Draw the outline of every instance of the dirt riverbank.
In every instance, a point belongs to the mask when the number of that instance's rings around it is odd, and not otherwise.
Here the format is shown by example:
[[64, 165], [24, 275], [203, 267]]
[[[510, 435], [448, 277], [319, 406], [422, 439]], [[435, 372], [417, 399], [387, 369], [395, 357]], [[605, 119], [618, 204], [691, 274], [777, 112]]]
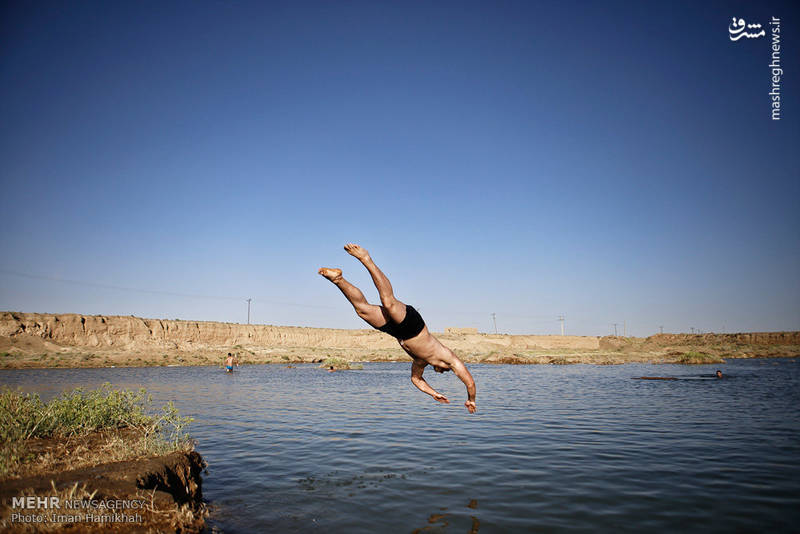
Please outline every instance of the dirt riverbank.
[[127, 533], [152, 532], [199, 532], [203, 529], [206, 510], [202, 500], [201, 475], [206, 463], [195, 451], [179, 451], [160, 456], [110, 461], [133, 440], [141, 438], [135, 431], [98, 431], [79, 438], [58, 437], [29, 439], [25, 445], [25, 460], [17, 471], [0, 480], [0, 529], [4, 532], [50, 532], [66, 530], [70, 532], [123, 532]]
[[[349, 330], [152, 319], [132, 317], [37, 314], [10, 312], [0, 312], [0, 366], [6, 368], [91, 367], [193, 365], [220, 365], [228, 352], [237, 353], [241, 363], [310, 363], [329, 357], [338, 357], [353, 361], [407, 361], [408, 357], [391, 337], [375, 330]], [[670, 363], [714, 363], [729, 358], [777, 357], [796, 357], [800, 355], [800, 332], [776, 332], [721, 334], [662, 334], [644, 338], [621, 337], [510, 335], [482, 334], [454, 329], [448, 332], [434, 334], [464, 360], [471, 363], [564, 364], [576, 363], [615, 364], [634, 362]]]

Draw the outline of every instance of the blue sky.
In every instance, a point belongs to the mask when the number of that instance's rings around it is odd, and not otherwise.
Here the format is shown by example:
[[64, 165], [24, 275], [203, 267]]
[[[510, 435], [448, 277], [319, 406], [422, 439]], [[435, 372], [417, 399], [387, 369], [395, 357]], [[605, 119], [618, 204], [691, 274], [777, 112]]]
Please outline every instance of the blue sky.
[[[350, 241], [365, 245], [393, 282], [398, 297], [418, 308], [433, 329], [466, 325], [493, 332], [491, 313], [496, 313], [499, 332], [557, 334], [559, 314], [565, 314], [568, 334], [604, 335], [626, 322], [628, 334], [643, 336], [659, 332], [800, 330], [800, 124], [798, 120], [798, 10], [789, 2], [206, 2], [4, 2], [0, 19], [0, 171], [3, 220], [0, 266], [0, 309], [33, 312], [105, 314], [246, 322], [246, 298], [253, 298], [252, 323], [347, 328], [363, 327], [337, 290], [316, 274], [318, 266], [337, 266], [372, 299], [378, 298], [365, 271], [341, 249]], [[766, 25], [773, 15], [782, 19], [782, 121], [770, 120], [770, 48], [766, 38], [730, 41], [727, 28], [733, 15]]]

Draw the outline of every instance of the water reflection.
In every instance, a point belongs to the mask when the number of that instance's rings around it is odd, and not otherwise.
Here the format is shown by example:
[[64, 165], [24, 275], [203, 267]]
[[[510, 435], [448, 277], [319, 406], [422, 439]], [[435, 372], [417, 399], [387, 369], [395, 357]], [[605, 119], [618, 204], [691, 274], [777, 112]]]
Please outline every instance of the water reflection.
[[[439, 512], [435, 512], [430, 514], [427, 520], [428, 525], [413, 530], [411, 534], [419, 534], [425, 532], [444, 530], [450, 525], [449, 518], [455, 514], [445, 513], [448, 508], [442, 507]], [[471, 524], [467, 534], [478, 534], [480, 526], [480, 521], [476, 516], [470, 515]], [[472, 498], [466, 506], [466, 507], [475, 510], [478, 506], [478, 501]]]

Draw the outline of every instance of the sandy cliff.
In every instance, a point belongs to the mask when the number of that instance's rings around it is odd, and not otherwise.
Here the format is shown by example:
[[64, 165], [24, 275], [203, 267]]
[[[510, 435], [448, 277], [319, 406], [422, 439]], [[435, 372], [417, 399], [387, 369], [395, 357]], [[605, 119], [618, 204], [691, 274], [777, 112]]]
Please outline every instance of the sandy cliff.
[[[0, 312], [0, 352], [3, 356], [2, 367], [20, 367], [218, 364], [221, 357], [228, 352], [236, 352], [244, 363], [291, 362], [308, 362], [331, 356], [363, 361], [408, 360], [407, 356], [392, 337], [374, 330], [352, 330], [241, 324], [213, 322], [147, 319], [130, 316], [89, 316], [74, 314], [47, 314]], [[642, 338], [478, 334], [475, 330], [452, 328], [436, 335], [466, 361], [477, 362], [536, 363], [623, 363], [629, 361], [671, 361], [688, 351], [701, 351], [721, 357], [796, 356], [800, 348], [800, 332], [785, 332], [685, 335], [665, 334]]]
[[125, 350], [158, 349], [176, 349], [189, 351], [205, 348], [230, 347], [234, 345], [268, 347], [275, 346], [349, 348], [387, 348], [392, 346], [392, 340], [379, 332], [363, 330], [345, 330], [234, 324], [230, 323], [148, 319], [129, 316], [88, 316], [73, 314], [54, 315], [2, 312], [0, 316], [0, 336], [11, 337], [26, 335], [61, 344], [79, 347], [104, 348], [115, 348]]
[[[306, 347], [340, 349], [367, 349], [376, 350], [397, 348], [396, 340], [376, 330], [355, 330], [235, 324], [231, 323], [146, 319], [130, 316], [86, 316], [74, 314], [57, 315], [2, 312], [0, 316], [0, 336], [10, 338], [21, 336], [31, 336], [62, 345], [93, 348], [113, 348], [125, 350], [174, 349], [189, 351], [201, 349], [221, 349], [236, 346], [260, 348], [279, 347]], [[478, 347], [488, 349], [525, 348], [576, 348], [599, 349], [599, 338], [574, 336], [522, 336], [454, 333], [439, 335], [443, 339], [447, 339], [454, 349], [470, 350]]]

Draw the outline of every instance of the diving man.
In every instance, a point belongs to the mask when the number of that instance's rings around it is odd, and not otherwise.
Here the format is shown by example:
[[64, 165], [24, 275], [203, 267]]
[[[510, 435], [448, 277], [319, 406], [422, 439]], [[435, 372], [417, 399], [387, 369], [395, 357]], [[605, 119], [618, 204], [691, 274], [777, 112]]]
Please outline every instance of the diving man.
[[343, 278], [341, 268], [320, 268], [318, 273], [326, 278], [339, 288], [361, 318], [373, 327], [396, 338], [401, 346], [412, 359], [411, 378], [412, 383], [423, 392], [430, 395], [438, 402], [450, 403], [446, 396], [434, 390], [423, 378], [423, 372], [426, 365], [431, 365], [435, 371], [441, 373], [452, 370], [465, 385], [467, 390], [467, 399], [464, 404], [470, 413], [476, 413], [476, 387], [472, 376], [462, 361], [429, 332], [420, 314], [410, 305], [404, 304], [394, 296], [392, 286], [388, 279], [372, 260], [367, 250], [356, 244], [349, 243], [344, 247], [346, 251], [360, 261], [369, 272], [380, 296], [381, 305], [370, 304], [359, 289]]

